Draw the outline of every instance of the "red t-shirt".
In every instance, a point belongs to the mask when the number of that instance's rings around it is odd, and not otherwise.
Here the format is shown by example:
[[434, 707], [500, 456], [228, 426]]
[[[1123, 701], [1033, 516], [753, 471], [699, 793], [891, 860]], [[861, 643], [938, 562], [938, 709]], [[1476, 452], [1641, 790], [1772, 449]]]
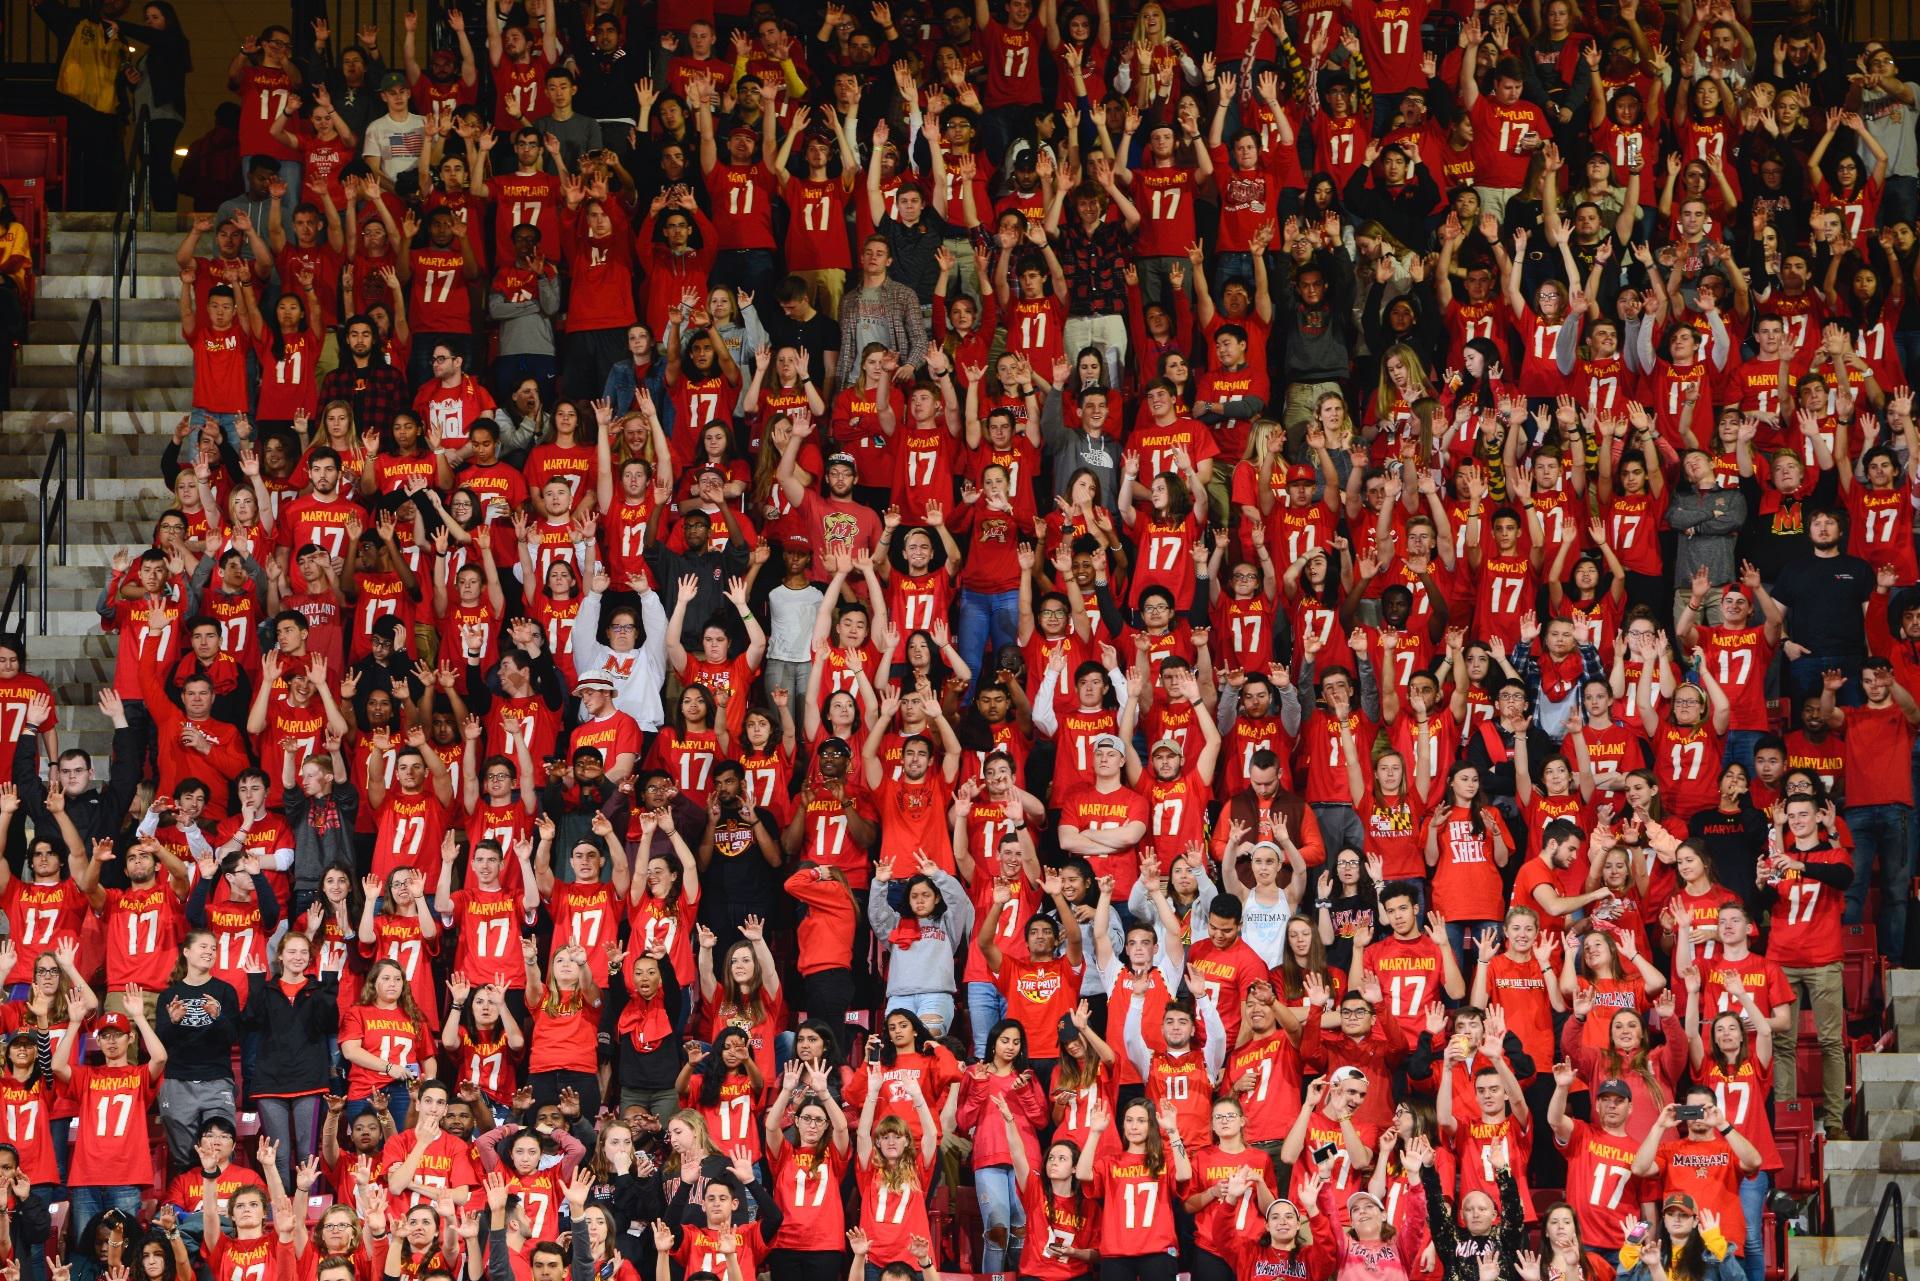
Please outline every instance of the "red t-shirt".
[[195, 326], [193, 346], [193, 406], [209, 413], [242, 414], [248, 411], [246, 355], [252, 345], [238, 323], [218, 330], [204, 319]]
[[[75, 1100], [77, 1121], [68, 1176], [71, 1187], [92, 1187], [150, 1183], [153, 1168], [148, 1117], [157, 1096], [157, 1085], [145, 1064], [98, 1067], [82, 1064], [73, 1066], [68, 1091]], [[165, 985], [163, 977], [154, 990]]]

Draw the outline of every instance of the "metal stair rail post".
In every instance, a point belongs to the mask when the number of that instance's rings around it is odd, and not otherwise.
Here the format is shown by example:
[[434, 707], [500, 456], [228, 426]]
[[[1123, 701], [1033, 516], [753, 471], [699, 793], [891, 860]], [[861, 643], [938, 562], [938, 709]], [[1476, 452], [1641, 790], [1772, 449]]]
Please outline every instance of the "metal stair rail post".
[[13, 565], [3, 603], [0, 603], [0, 634], [25, 636], [28, 616], [28, 602], [27, 597], [29, 582], [26, 563], [22, 562]]
[[37, 603], [39, 635], [46, 635], [48, 628], [48, 592], [51, 579], [49, 553], [55, 542], [53, 532], [57, 523], [57, 563], [63, 567], [68, 564], [68, 488], [69, 478], [67, 432], [58, 430], [52, 435], [46, 460], [42, 468], [39, 490], [40, 519], [38, 553], [39, 589]]
[[91, 432], [98, 433], [103, 429], [104, 388], [102, 380], [103, 343], [102, 338], [103, 309], [101, 301], [95, 298], [90, 306], [75, 355], [74, 377], [75, 381], [74, 426], [78, 439], [75, 464], [77, 498], [86, 499], [88, 416], [92, 418]]
[[[1903, 1197], [1898, 1182], [1889, 1180], [1875, 1215], [1860, 1262], [1858, 1275], [1859, 1281], [1906, 1281]], [[1884, 1231], [1890, 1209], [1892, 1214], [1892, 1230], [1890, 1234]]]
[[115, 366], [119, 365], [122, 357], [121, 300], [123, 282], [129, 298], [138, 298], [138, 230], [143, 203], [151, 208], [146, 188], [147, 140], [150, 124], [147, 109], [143, 107], [138, 114], [133, 131], [133, 148], [128, 163], [128, 188], [123, 206], [115, 215], [113, 231], [114, 259], [111, 326]]

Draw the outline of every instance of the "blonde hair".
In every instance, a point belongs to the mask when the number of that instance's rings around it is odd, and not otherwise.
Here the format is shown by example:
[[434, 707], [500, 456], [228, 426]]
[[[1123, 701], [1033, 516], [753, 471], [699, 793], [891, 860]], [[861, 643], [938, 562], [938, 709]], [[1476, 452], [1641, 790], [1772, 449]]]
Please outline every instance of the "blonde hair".
[[[1381, 355], [1376, 397], [1376, 415], [1379, 420], [1385, 420], [1404, 405], [1411, 412], [1416, 401], [1435, 397], [1436, 393], [1423, 360], [1412, 346], [1404, 342], [1392, 345]], [[1386, 367], [1389, 359], [1398, 359], [1406, 369], [1412, 394], [1404, 402]]]
[[[919, 1173], [912, 1140], [912, 1132], [901, 1117], [890, 1115], [879, 1120], [874, 1127], [875, 1146], [873, 1156], [876, 1178], [886, 1187], [897, 1190], [918, 1189]], [[890, 1161], [878, 1150], [877, 1139], [889, 1135], [898, 1135], [908, 1140], [898, 1160]]]

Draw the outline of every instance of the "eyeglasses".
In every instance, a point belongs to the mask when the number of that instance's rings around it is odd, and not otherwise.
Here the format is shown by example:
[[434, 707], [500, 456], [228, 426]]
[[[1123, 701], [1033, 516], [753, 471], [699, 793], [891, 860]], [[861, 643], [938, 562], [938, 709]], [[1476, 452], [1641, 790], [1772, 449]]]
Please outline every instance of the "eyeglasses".
[[613, 623], [608, 626], [608, 632], [631, 632], [636, 630], [636, 625], [629, 623]]

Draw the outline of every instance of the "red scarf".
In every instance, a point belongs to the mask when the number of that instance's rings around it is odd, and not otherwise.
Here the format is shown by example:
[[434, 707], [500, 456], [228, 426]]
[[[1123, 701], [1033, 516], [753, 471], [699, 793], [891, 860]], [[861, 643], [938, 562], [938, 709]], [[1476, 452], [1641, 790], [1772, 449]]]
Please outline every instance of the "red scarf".
[[672, 1022], [666, 1011], [662, 996], [657, 992], [652, 999], [642, 998], [636, 994], [632, 995], [620, 1015], [618, 1030], [621, 1035], [632, 1039], [636, 1049], [642, 1053], [651, 1053], [673, 1036]]
[[1543, 650], [1537, 659], [1542, 697], [1555, 704], [1564, 701], [1577, 686], [1585, 668], [1577, 648], [1561, 658], [1555, 658]]

